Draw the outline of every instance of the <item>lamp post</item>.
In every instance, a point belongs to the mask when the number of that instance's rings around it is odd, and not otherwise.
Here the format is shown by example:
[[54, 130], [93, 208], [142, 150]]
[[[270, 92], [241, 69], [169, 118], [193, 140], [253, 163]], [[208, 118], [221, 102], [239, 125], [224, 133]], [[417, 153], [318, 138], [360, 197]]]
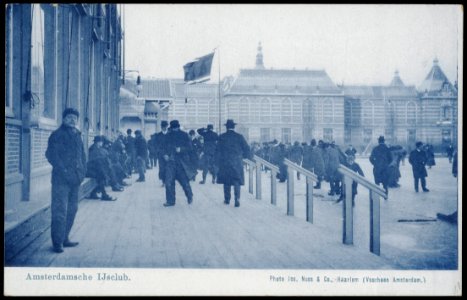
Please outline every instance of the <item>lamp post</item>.
[[141, 80], [141, 78], [140, 74], [138, 70], [123, 70], [122, 75], [122, 85], [126, 84], [125, 83], [125, 74], [133, 72], [136, 72], [138, 75], [136, 81], [136, 85], [137, 97], [139, 97], [140, 93], [141, 92], [143, 88]]

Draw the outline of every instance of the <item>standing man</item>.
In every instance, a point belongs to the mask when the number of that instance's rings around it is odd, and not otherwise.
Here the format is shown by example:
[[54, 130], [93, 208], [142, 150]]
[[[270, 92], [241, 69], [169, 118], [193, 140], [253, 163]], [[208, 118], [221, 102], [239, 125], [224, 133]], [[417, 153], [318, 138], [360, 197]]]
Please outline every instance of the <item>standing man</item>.
[[159, 178], [162, 182], [162, 186], [165, 186], [166, 161], [163, 156], [167, 153], [167, 145], [168, 125], [169, 125], [167, 121], [163, 120], [161, 122], [161, 132], [157, 133], [155, 137], [154, 146], [154, 147], [158, 161], [159, 167], [159, 171], [158, 176]]
[[412, 166], [413, 173], [414, 179], [414, 184], [415, 190], [418, 194], [419, 189], [418, 188], [418, 183], [420, 179], [423, 192], [430, 192], [426, 187], [426, 182], [425, 177], [427, 177], [427, 172], [425, 166], [427, 161], [427, 157], [426, 152], [422, 150], [423, 144], [421, 141], [416, 143], [416, 149], [411, 152], [409, 156], [409, 162]]
[[203, 167], [202, 176], [202, 181], [199, 183], [204, 185], [208, 171], [212, 174], [212, 183], [216, 183], [217, 169], [218, 168], [215, 162], [214, 157], [216, 150], [218, 139], [218, 134], [213, 131], [213, 125], [208, 123], [207, 128], [203, 128], [197, 129], [198, 134], [202, 136], [204, 141], [203, 158], [203, 162], [202, 169]]
[[391, 152], [385, 143], [384, 136], [379, 136], [378, 141], [379, 145], [374, 148], [371, 153], [370, 157], [370, 161], [374, 167], [373, 170], [375, 184], [379, 185], [381, 183], [387, 194], [388, 192], [388, 171], [389, 165], [392, 161], [392, 157]]
[[137, 170], [139, 174], [139, 178], [135, 181], [140, 182], [144, 182], [145, 180], [146, 163], [148, 156], [148, 152], [147, 143], [140, 130], [136, 130], [135, 133], [136, 138], [135, 139], [135, 150], [136, 162]]
[[192, 165], [191, 154], [192, 156], [192, 145], [188, 134], [180, 129], [180, 125], [177, 119], [170, 122], [170, 131], [167, 137], [167, 151], [164, 155], [164, 158], [167, 163], [165, 176], [166, 200], [165, 207], [174, 206], [176, 198], [175, 189], [175, 181], [177, 180], [182, 187], [187, 198], [188, 204], [191, 204], [193, 200], [193, 195], [189, 181], [196, 175], [196, 166]]
[[50, 135], [48, 142], [48, 146], [45, 155], [48, 160], [53, 167], [52, 176], [52, 196], [51, 211], [52, 215], [51, 228], [51, 234], [53, 246], [53, 250], [58, 253], [63, 252], [63, 247], [74, 247], [78, 245], [78, 242], [73, 242], [69, 240], [69, 234], [73, 224], [78, 208], [78, 194], [79, 188], [86, 174], [86, 160], [84, 147], [81, 136], [81, 132], [76, 128], [79, 116], [79, 112], [73, 108], [68, 108], [63, 111], [62, 118], [62, 125]]
[[[289, 153], [289, 159], [296, 164], [300, 166], [302, 165], [303, 158], [304, 152], [304, 148], [302, 147], [298, 141], [295, 141], [293, 146], [290, 148]], [[297, 172], [297, 179], [300, 180], [300, 174], [301, 173]]]
[[132, 135], [132, 131], [131, 129], [127, 129], [127, 136], [125, 140], [125, 147], [128, 157], [128, 168], [127, 166], [130, 176], [133, 172], [133, 171], [136, 167], [136, 162], [135, 143], [135, 139]]
[[228, 205], [230, 203], [231, 195], [231, 186], [234, 186], [235, 207], [240, 207], [240, 186], [244, 184], [244, 176], [243, 159], [247, 158], [251, 159], [251, 154], [250, 149], [245, 139], [242, 135], [235, 132], [234, 129], [236, 124], [232, 119], [228, 119], [225, 125], [227, 130], [227, 132], [220, 135], [216, 155], [218, 161], [219, 169], [217, 183], [224, 184], [224, 203]]

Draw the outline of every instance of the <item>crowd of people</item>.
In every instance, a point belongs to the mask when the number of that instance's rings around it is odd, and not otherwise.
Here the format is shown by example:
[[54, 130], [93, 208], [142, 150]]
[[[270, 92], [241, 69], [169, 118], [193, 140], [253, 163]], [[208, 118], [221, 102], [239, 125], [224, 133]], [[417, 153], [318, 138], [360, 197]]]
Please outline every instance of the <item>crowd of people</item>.
[[[145, 174], [148, 168], [159, 166], [158, 177], [166, 193], [165, 207], [174, 206], [176, 201], [175, 186], [177, 180], [184, 191], [188, 204], [193, 204], [193, 193], [189, 182], [196, 181], [197, 172], [201, 171], [202, 178], [199, 184], [205, 184], [209, 173], [212, 178], [212, 183], [224, 184], [224, 203], [229, 206], [233, 186], [235, 207], [240, 207], [240, 188], [244, 183], [244, 169], [243, 158], [253, 159], [253, 154], [279, 167], [277, 178], [281, 183], [287, 180], [287, 168], [284, 162], [286, 158], [315, 174], [318, 179], [314, 188], [321, 189], [322, 181], [329, 182], [330, 189], [328, 195], [340, 195], [336, 202], [343, 201], [345, 191], [342, 174], [338, 170], [339, 165], [344, 165], [361, 176], [365, 176], [361, 168], [355, 160], [357, 151], [351, 144], [343, 151], [335, 142], [312, 139], [310, 143], [296, 141], [291, 145], [275, 141], [248, 145], [243, 136], [235, 131], [236, 123], [230, 118], [225, 124], [226, 132], [220, 135], [214, 132], [212, 124], [187, 132], [183, 131], [178, 120], [161, 121], [161, 131], [151, 135], [147, 142], [141, 131], [128, 129], [125, 137], [121, 132], [112, 140], [105, 136], [95, 136], [86, 158], [81, 133], [77, 128], [79, 113], [76, 109], [66, 108], [62, 115], [62, 125], [52, 133], [49, 139], [46, 157], [53, 167], [52, 176], [52, 221], [51, 232], [54, 251], [58, 253], [63, 252], [63, 247], [73, 247], [79, 244], [69, 240], [69, 233], [72, 227], [78, 206], [78, 194], [79, 188], [85, 177], [94, 178], [97, 184], [88, 197], [105, 201], [116, 201], [106, 191], [106, 187], [110, 187], [112, 191], [121, 192], [130, 184], [124, 181], [134, 173], [138, 174], [137, 182], [146, 182]], [[369, 158], [373, 168], [374, 181], [377, 185], [381, 184], [387, 193], [389, 188], [399, 187], [400, 164], [404, 162], [408, 152], [398, 145], [386, 146], [384, 137], [380, 136]], [[423, 192], [429, 192], [425, 179], [427, 175], [426, 166], [430, 168], [435, 165], [433, 146], [417, 142], [416, 149], [409, 153], [409, 162], [412, 166], [415, 192], [419, 192], [419, 181]], [[453, 174], [457, 175], [457, 153], [451, 145], [445, 150], [453, 166]], [[352, 182], [352, 203], [357, 193], [357, 182]], [[296, 178], [300, 180], [299, 171]]]

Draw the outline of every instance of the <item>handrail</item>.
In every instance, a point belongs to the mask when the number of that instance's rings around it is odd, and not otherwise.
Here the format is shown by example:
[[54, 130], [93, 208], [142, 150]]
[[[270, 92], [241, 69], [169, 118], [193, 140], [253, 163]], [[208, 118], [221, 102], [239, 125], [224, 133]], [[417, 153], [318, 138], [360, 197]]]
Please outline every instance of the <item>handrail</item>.
[[271, 163], [256, 155], [254, 155], [254, 157], [255, 161], [259, 162], [269, 168], [275, 170], [273, 171], [279, 172], [279, 168], [275, 165]]
[[369, 180], [353, 171], [341, 164], [338, 168], [338, 169], [343, 175], [351, 177], [353, 180], [365, 187], [373, 191], [385, 199], [388, 197], [384, 189], [369, 181]]
[[305, 175], [305, 176], [310, 177], [314, 182], [318, 181], [316, 174], [306, 169], [287, 159], [284, 159], [284, 161], [285, 165], [289, 166], [294, 169], [298, 172]]

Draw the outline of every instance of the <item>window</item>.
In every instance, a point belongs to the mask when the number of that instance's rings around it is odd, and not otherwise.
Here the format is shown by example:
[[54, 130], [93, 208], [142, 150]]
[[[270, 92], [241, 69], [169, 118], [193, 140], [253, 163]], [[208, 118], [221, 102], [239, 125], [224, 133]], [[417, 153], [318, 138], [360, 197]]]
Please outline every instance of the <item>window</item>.
[[323, 140], [329, 142], [333, 140], [333, 129], [331, 128], [323, 128]]
[[6, 40], [5, 46], [6, 62], [5, 60], [6, 68], [6, 77], [5, 109], [6, 114], [12, 116], [12, 107], [13, 103], [12, 99], [13, 99], [12, 93], [13, 75], [13, 68], [12, 64], [13, 58], [13, 6], [14, 5], [10, 4], [6, 6]]
[[242, 122], [248, 122], [249, 120], [249, 100], [246, 98], [242, 98], [241, 100], [240, 98], [239, 110], [240, 112], [239, 117], [239, 121]]
[[352, 109], [352, 105], [351, 101], [346, 100], [344, 103], [344, 125], [347, 127], [352, 125], [352, 120], [353, 116], [352, 115], [353, 111]]
[[406, 112], [406, 118], [407, 124], [415, 125], [416, 123], [416, 105], [413, 101], [407, 103]]
[[372, 142], [373, 138], [373, 131], [374, 130], [366, 128], [368, 129], [363, 129], [363, 140], [364, 144], [368, 144]]
[[451, 130], [447, 129], [443, 129], [441, 133], [442, 139], [442, 144], [450, 144], [452, 143], [451, 134]]
[[271, 105], [269, 100], [267, 99], [262, 99], [261, 104], [260, 117], [260, 121], [263, 122], [270, 122], [271, 114]]
[[281, 107], [281, 118], [282, 122], [291, 122], [292, 118], [292, 104], [291, 100], [287, 98], [287, 99], [282, 100]]
[[291, 128], [282, 128], [282, 137], [281, 139], [283, 143], [290, 143], [291, 141]]
[[260, 131], [260, 142], [269, 142], [270, 140], [270, 128], [261, 128]]
[[373, 102], [369, 101], [367, 101], [363, 103], [362, 114], [362, 121], [364, 125], [373, 125], [374, 109], [374, 107]]
[[39, 104], [39, 112], [44, 110], [45, 87], [44, 70], [44, 23], [45, 21], [44, 12], [40, 4], [34, 4], [31, 6], [32, 12], [31, 51], [31, 91], [33, 99], [32, 100], [35, 105]]
[[344, 134], [344, 143], [346, 144], [350, 144], [352, 139], [351, 137], [351, 133], [352, 131], [350, 127], [346, 128], [345, 127]]
[[323, 123], [332, 123], [333, 121], [333, 101], [330, 99], [325, 98], [323, 104], [322, 109], [323, 107]]
[[236, 99], [229, 99], [229, 100], [227, 103], [227, 110], [228, 110], [227, 114], [228, 118], [234, 119], [235, 120], [233, 121], [238, 120], [239, 110], [239, 101]]
[[443, 106], [441, 109], [441, 119], [444, 120], [451, 120], [452, 116], [452, 111], [450, 106]]

